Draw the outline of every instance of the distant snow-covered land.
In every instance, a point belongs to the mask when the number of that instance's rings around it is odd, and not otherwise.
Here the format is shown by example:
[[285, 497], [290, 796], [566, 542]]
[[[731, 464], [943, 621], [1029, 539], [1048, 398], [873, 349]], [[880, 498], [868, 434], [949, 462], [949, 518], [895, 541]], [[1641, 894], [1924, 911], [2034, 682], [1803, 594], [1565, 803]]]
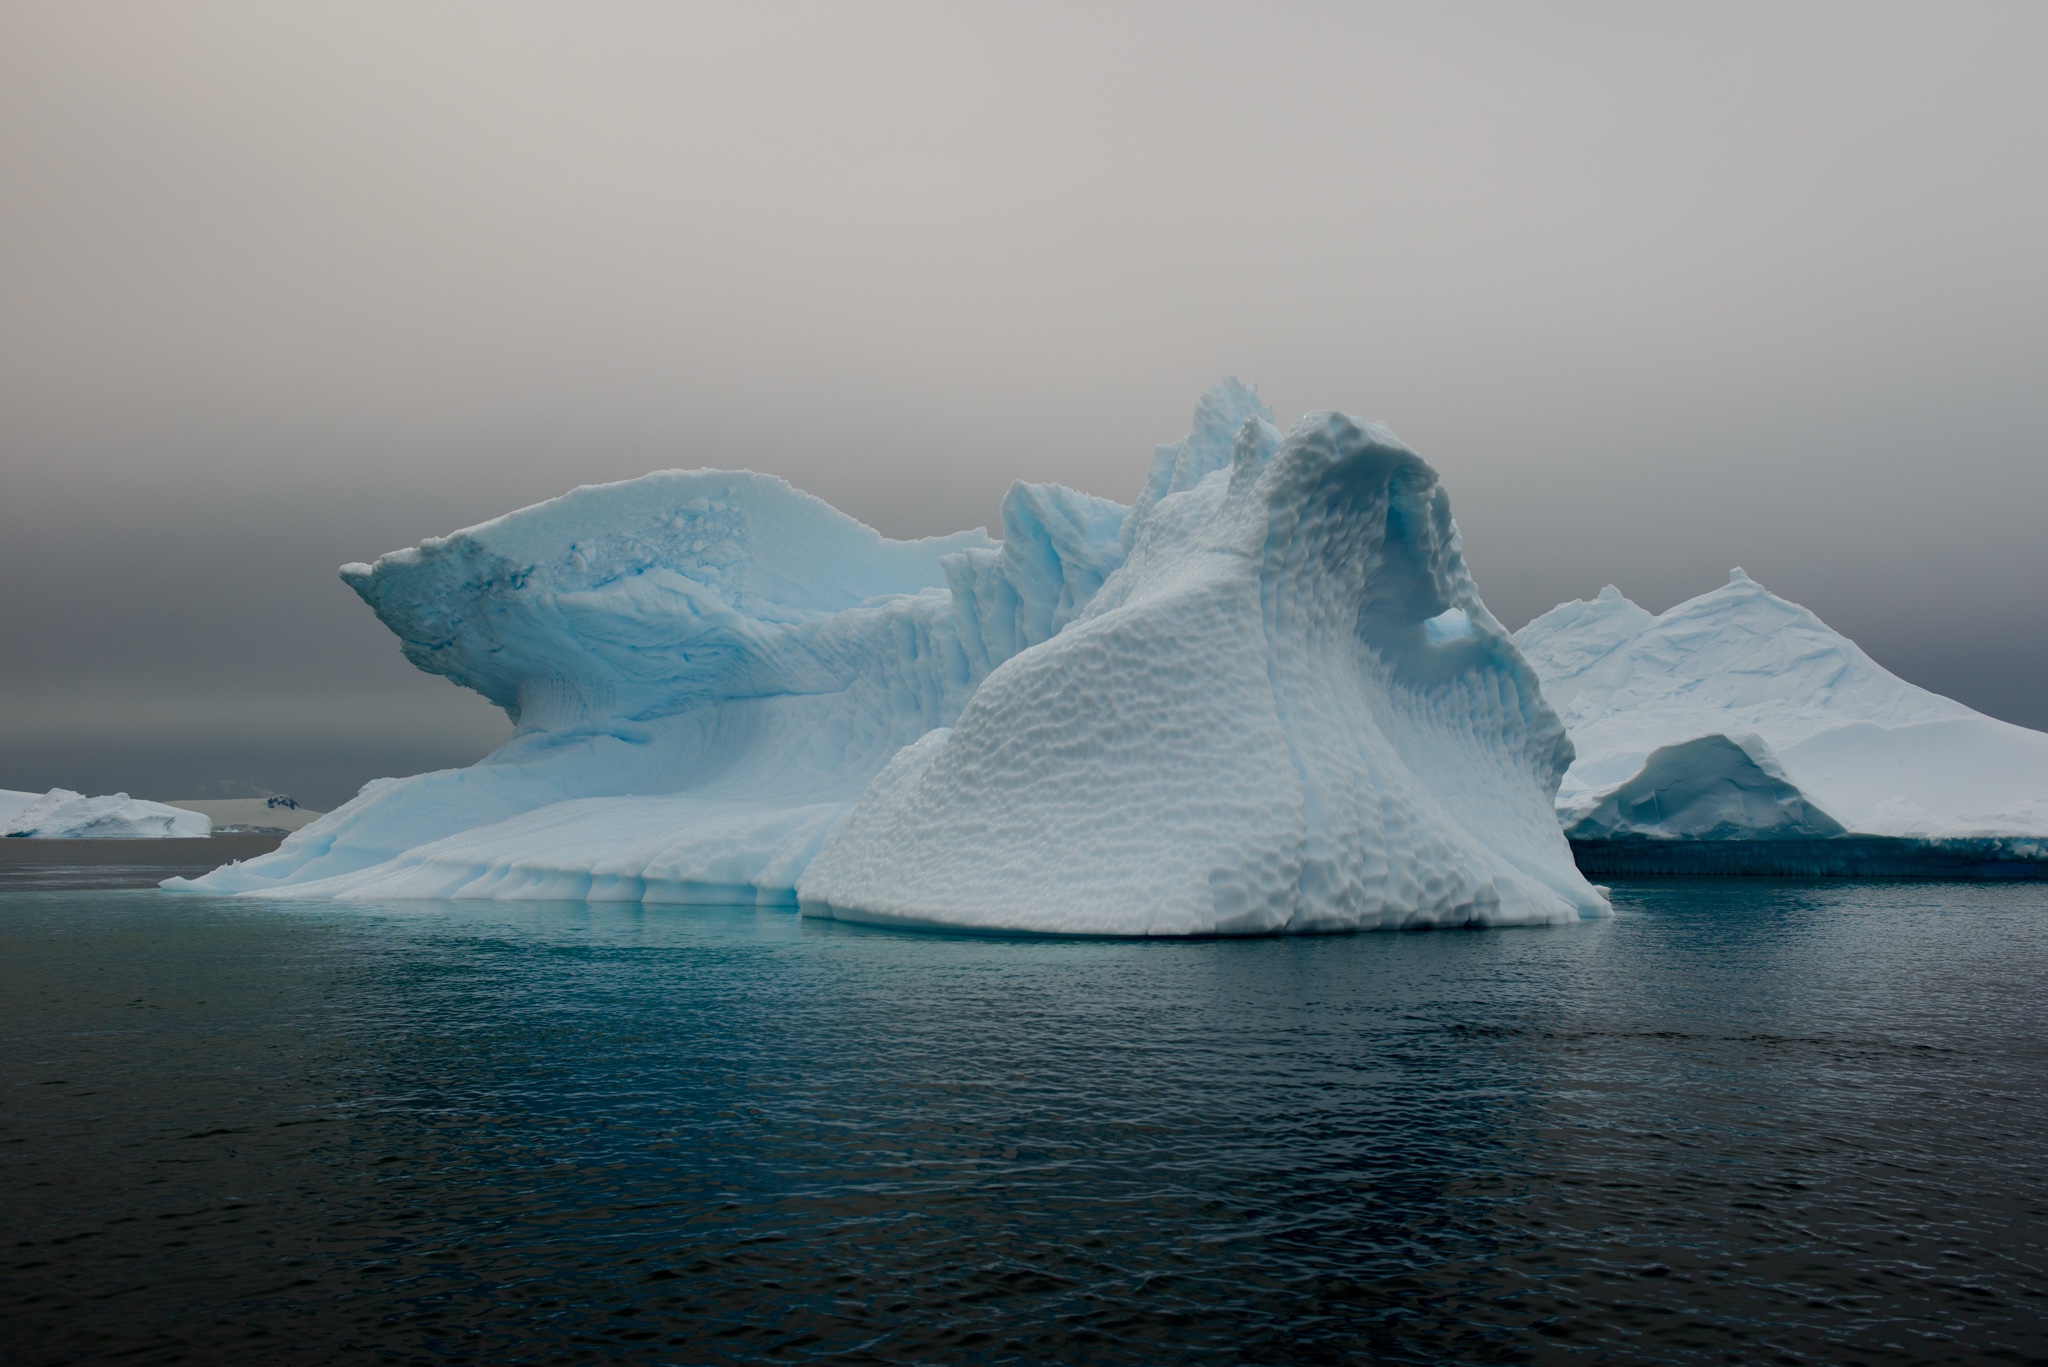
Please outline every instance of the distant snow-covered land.
[[273, 795], [268, 797], [221, 799], [217, 798], [173, 799], [167, 805], [203, 814], [211, 820], [217, 833], [226, 830], [268, 830], [295, 831], [319, 818], [323, 813], [304, 807], [288, 796]]

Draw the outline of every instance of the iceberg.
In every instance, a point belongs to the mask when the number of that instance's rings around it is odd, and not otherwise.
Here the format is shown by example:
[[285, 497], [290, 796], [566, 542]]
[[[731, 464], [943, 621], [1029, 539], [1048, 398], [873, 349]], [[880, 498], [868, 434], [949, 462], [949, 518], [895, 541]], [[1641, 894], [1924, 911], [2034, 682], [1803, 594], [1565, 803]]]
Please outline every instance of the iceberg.
[[1060, 633], [989, 674], [952, 728], [933, 731], [896, 756], [797, 884], [805, 912], [867, 922], [1104, 935], [1210, 935], [1568, 921], [1606, 909], [1564, 854], [1549, 799], [1571, 753], [1532, 673], [1475, 593], [1436, 474], [1384, 429], [1316, 412], [1283, 436], [1259, 415], [1246, 421], [1226, 465], [1177, 456], [1171, 478], [1154, 480], [1128, 519], [1129, 558]]
[[341, 572], [419, 666], [482, 693], [515, 721], [513, 738], [475, 766], [374, 783], [267, 854], [166, 888], [247, 895], [345, 898], [543, 898], [800, 906], [808, 915], [975, 930], [1123, 935], [1253, 934], [1405, 926], [1563, 922], [1608, 913], [1604, 898], [1577, 872], [1551, 806], [1572, 749], [1534, 674], [1476, 594], [1435, 472], [1384, 429], [1327, 412], [1307, 415], [1283, 437], [1253, 389], [1227, 380], [1202, 396], [1189, 437], [1159, 449], [1132, 507], [1053, 485], [1015, 484], [1002, 501], [1000, 542], [982, 531], [896, 542], [776, 478], [744, 471], [669, 471], [581, 490]]
[[[1559, 818], [1586, 864], [1590, 846], [1599, 871], [1919, 872], [2016, 874], [2048, 869], [2048, 735], [2006, 723], [1899, 679], [1806, 609], [1772, 594], [1738, 568], [1724, 586], [1654, 617], [1609, 585], [1597, 598], [1560, 604], [1514, 636], [1571, 735], [1577, 756], [1557, 792]], [[1708, 846], [1753, 846], [1739, 855]]]
[[0, 790], [0, 822], [6, 837], [52, 839], [109, 839], [206, 838], [212, 833], [212, 821], [202, 813], [133, 798], [125, 793], [93, 797], [57, 787], [42, 795]]

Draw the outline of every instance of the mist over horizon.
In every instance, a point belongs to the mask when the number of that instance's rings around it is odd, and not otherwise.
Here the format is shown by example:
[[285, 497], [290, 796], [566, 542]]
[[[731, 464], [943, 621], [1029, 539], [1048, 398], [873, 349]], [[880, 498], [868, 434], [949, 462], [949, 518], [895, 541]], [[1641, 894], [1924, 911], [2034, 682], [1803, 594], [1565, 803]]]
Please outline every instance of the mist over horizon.
[[1653, 612], [1723, 584], [1732, 565], [1812, 610], [1898, 675], [2014, 723], [2048, 729], [2048, 451], [2048, 89], [2037, 78], [2048, 13], [2037, 6], [1733, 5], [1680, 13], [1607, 5], [1243, 9], [1200, 5], [812, 8], [181, 5], [20, 4], [0, 10], [0, 760], [0, 787], [187, 797], [278, 790], [329, 808], [369, 778], [475, 760], [510, 729], [494, 707], [414, 668], [334, 570], [589, 483], [702, 464], [774, 472], [895, 537], [991, 526], [1012, 480], [1056, 481], [1128, 503], [1156, 444], [1180, 437], [1202, 387], [1232, 373], [1258, 384], [1282, 422], [1319, 407], [1386, 422], [1443, 473], [1482, 596], [1509, 626], [1611, 582]]

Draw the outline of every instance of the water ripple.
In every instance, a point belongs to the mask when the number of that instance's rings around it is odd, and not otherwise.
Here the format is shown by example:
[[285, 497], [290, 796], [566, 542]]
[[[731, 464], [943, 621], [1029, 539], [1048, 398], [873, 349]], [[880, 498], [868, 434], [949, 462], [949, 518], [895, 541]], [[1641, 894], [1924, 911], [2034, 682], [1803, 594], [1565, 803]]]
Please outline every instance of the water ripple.
[[341, 910], [101, 892], [0, 893], [0, 1152], [6, 1156], [0, 1350], [7, 1362], [756, 1362], [1435, 1362], [2016, 1361], [2048, 1358], [2048, 1030], [2038, 992], [2048, 960], [2048, 888], [1648, 880], [1619, 888], [1617, 920], [1568, 929], [1179, 944], [1072, 943], [898, 934], [741, 909], [408, 904]]

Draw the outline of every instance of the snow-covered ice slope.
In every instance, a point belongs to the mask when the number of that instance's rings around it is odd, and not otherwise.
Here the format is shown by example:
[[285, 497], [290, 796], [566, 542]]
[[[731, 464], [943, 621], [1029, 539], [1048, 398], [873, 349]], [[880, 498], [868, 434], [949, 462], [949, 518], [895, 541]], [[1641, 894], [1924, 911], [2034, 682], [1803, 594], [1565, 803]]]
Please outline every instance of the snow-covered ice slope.
[[0, 790], [0, 827], [8, 837], [58, 839], [112, 839], [205, 838], [211, 834], [212, 823], [205, 814], [130, 797], [125, 793], [94, 797], [59, 788], [40, 795]]
[[933, 732], [897, 756], [798, 883], [805, 912], [863, 921], [1054, 933], [1169, 935], [1331, 931], [1395, 926], [1557, 922], [1606, 913], [1605, 903], [1574, 868], [1550, 805], [1571, 750], [1533, 675], [1472, 588], [1446, 498], [1432, 470], [1384, 429], [1320, 412], [1303, 418], [1285, 438], [1260, 417], [1244, 423], [1228, 467], [1160, 469], [1128, 524], [1129, 557], [1064, 631], [991, 672], [952, 729]]
[[2048, 735], [2005, 723], [1900, 680], [1807, 610], [1773, 595], [1738, 569], [1726, 585], [1653, 617], [1609, 586], [1595, 600], [1566, 603], [1526, 625], [1515, 638], [1570, 732], [1578, 754], [1558, 793], [1559, 813], [1574, 840], [1748, 840], [1825, 838], [1843, 832], [1926, 841], [2005, 840], [2013, 857], [2048, 858], [2048, 847], [2026, 844], [2048, 836]]
[[[795, 903], [799, 879], [836, 841], [865, 791], [856, 834], [811, 901], [848, 887], [847, 913], [1023, 929], [1158, 933], [1562, 919], [1605, 908], [1575, 871], [1549, 805], [1570, 750], [1526, 666], [1473, 593], [1435, 475], [1384, 432], [1318, 414], [1273, 458], [1279, 439], [1254, 391], [1231, 380], [1204, 395], [1189, 438], [1159, 449], [1135, 509], [1056, 486], [1015, 485], [1003, 501], [1000, 544], [980, 532], [896, 543], [773, 477], [718, 471], [666, 472], [574, 493], [343, 572], [416, 663], [490, 697], [518, 724], [511, 741], [476, 766], [377, 783], [262, 857], [166, 887], [249, 894], [357, 898], [472, 897]], [[975, 778], [930, 848], [884, 847], [885, 793], [930, 802], [930, 782]], [[1042, 838], [978, 851], [958, 843], [973, 810], [1018, 803]], [[997, 911], [957, 867], [986, 856], [1024, 880]], [[1084, 862], [1122, 840], [1128, 860]], [[989, 748], [972, 775], [957, 757]]]

